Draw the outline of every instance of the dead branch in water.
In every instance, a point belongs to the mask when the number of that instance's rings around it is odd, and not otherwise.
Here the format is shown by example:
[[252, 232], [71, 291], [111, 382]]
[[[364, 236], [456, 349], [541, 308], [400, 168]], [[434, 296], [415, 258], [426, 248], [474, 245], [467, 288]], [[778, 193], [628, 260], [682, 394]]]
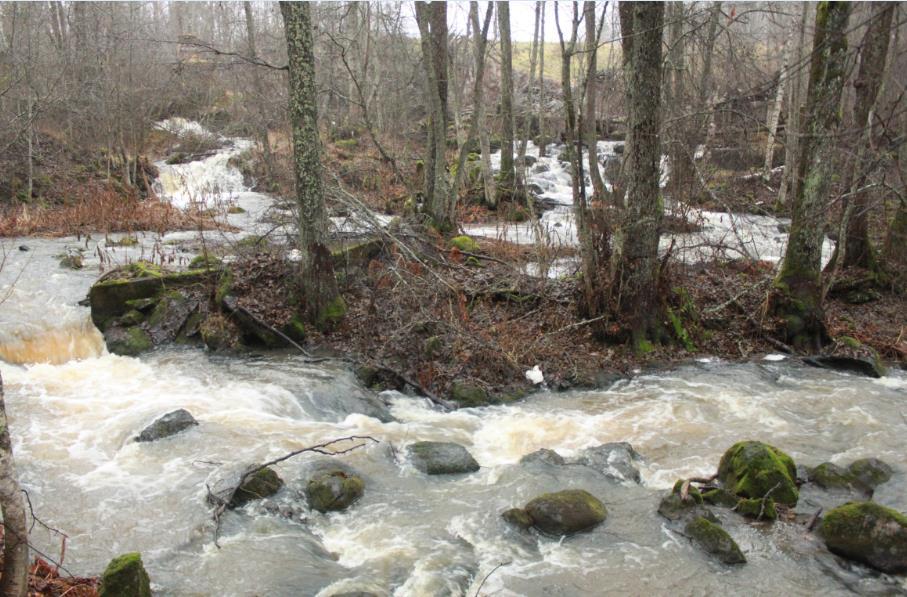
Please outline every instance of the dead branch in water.
[[214, 532], [214, 543], [219, 549], [219, 530], [221, 517], [228, 508], [236, 493], [249, 477], [262, 470], [273, 465], [278, 464], [303, 453], [315, 453], [330, 456], [336, 456], [343, 455], [363, 447], [367, 443], [360, 443], [348, 448], [334, 451], [333, 446], [345, 441], [366, 440], [376, 443], [381, 441], [371, 436], [352, 435], [347, 437], [339, 438], [290, 452], [284, 455], [261, 464], [251, 466], [242, 474], [237, 482], [225, 491], [215, 493], [206, 483], [208, 502], [215, 504], [213, 519], [215, 525]]

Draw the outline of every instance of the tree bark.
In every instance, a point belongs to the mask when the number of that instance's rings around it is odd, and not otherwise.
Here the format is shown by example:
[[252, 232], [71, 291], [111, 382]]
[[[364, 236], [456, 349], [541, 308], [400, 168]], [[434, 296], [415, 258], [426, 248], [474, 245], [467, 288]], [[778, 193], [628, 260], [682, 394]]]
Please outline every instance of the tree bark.
[[671, 81], [665, 93], [670, 101], [667, 107], [673, 121], [669, 127], [669, 150], [670, 175], [667, 184], [670, 195], [676, 204], [685, 203], [689, 197], [694, 183], [694, 167], [692, 160], [695, 150], [696, 139], [690, 139], [697, 127], [689, 125], [690, 118], [696, 118], [687, 115], [688, 109], [685, 80], [686, 64], [684, 33], [684, 16], [683, 1], [670, 3], [671, 22], [668, 28], [669, 40], [668, 46], [669, 50], [668, 67], [666, 82]]
[[[896, 3], [873, 2], [871, 6], [871, 17], [861, 45], [859, 73], [855, 82], [855, 99], [853, 115], [854, 125], [861, 131], [857, 154], [850, 177], [851, 183], [849, 190], [852, 194], [852, 199], [846, 199], [844, 213], [850, 215], [849, 220], [845, 221], [846, 232], [843, 250], [843, 266], [877, 269], [879, 264], [869, 237], [868, 222], [870, 207], [870, 192], [858, 190], [864, 183], [868, 168], [867, 154], [873, 145], [873, 120], [875, 108], [883, 83], [889, 44], [891, 25]], [[847, 209], [852, 201], [853, 209]]]
[[539, 61], [539, 90], [537, 107], [539, 134], [538, 138], [539, 152], [540, 157], [545, 156], [546, 150], [545, 121], [543, 110], [545, 79], [544, 62], [546, 46], [545, 45], [545, 13], [547, 4], [542, 1], [541, 8], [541, 17], [539, 39], [539, 50], [540, 54]]
[[662, 44], [664, 5], [659, 3], [632, 2], [632, 24], [630, 37], [622, 30], [628, 17], [621, 6], [622, 35], [631, 52], [625, 62], [628, 74], [626, 103], [629, 107], [627, 151], [630, 166], [626, 178], [628, 203], [621, 224], [619, 259], [612, 283], [612, 292], [616, 305], [616, 314], [628, 329], [636, 351], [647, 351], [650, 342], [661, 340], [661, 312], [657, 289], [659, 272], [658, 257], [659, 228], [663, 209], [660, 197], [660, 131]]
[[[268, 133], [269, 128], [267, 124], [267, 113], [264, 107], [264, 91], [258, 66], [252, 65], [252, 74], [254, 90], [257, 96], [256, 102], [259, 121], [257, 129], [260, 144], [262, 149], [266, 174], [270, 177], [272, 157]], [[257, 51], [255, 26], [251, 2], [247, 1], [243, 3], [247, 40], [247, 48], [250, 59], [257, 60]]]
[[785, 42], [782, 52], [783, 57], [775, 97], [769, 108], [767, 116], [767, 126], [768, 132], [764, 156], [763, 175], [763, 180], [769, 180], [771, 176], [772, 165], [774, 157], [774, 148], [777, 138], [777, 130], [782, 110], [784, 96], [790, 61], [790, 54], [792, 41], [789, 37]]
[[283, 18], [287, 45], [289, 90], [289, 113], [292, 130], [296, 195], [298, 210], [298, 240], [302, 258], [300, 262], [300, 283], [305, 308], [309, 320], [320, 325], [329, 324], [343, 315], [345, 308], [337, 289], [330, 252], [326, 246], [327, 222], [324, 200], [321, 161], [321, 148], [317, 123], [317, 103], [310, 3], [281, 2], [280, 7]]
[[513, 96], [512, 49], [510, 31], [509, 2], [496, 2], [501, 50], [501, 166], [498, 190], [508, 196], [514, 195], [514, 129]]
[[788, 197], [795, 195], [798, 183], [796, 175], [798, 167], [801, 127], [802, 91], [805, 70], [801, 66], [806, 58], [805, 50], [806, 40], [805, 30], [808, 17], [810, 4], [804, 0], [801, 9], [798, 38], [794, 59], [792, 63], [798, 65], [797, 73], [788, 76], [789, 91], [788, 96], [787, 118], [785, 126], [785, 161], [784, 174], [778, 198], [779, 206], [785, 204]]
[[[530, 133], [529, 129], [531, 118], [530, 109], [528, 100], [524, 111], [523, 124], [519, 139], [519, 146], [516, 170], [517, 180], [517, 187], [531, 208], [531, 200], [526, 193], [526, 186], [527, 168], [525, 159]], [[534, 26], [534, 32], [530, 52], [530, 68], [527, 97], [531, 97], [531, 91], [535, 77], [539, 50], [540, 52], [539, 39], [540, 15], [543, 4], [536, 0]]]
[[29, 558], [27, 517], [25, 507], [14, 464], [11, 440], [5, 406], [2, 377], [0, 377], [0, 512], [3, 518], [4, 535], [3, 568], [0, 578], [0, 595], [7, 597], [23, 597], [27, 594]]
[[822, 298], [820, 275], [821, 255], [829, 188], [834, 171], [833, 136], [839, 125], [841, 96], [846, 79], [847, 23], [852, 7], [849, 3], [821, 2], [817, 6], [814, 44], [810, 70], [801, 159], [798, 165], [798, 177], [802, 181], [792, 203], [792, 221], [789, 239], [782, 264], [766, 303], [769, 313], [782, 318], [785, 341], [799, 350], [817, 350], [828, 341]]
[[596, 118], [597, 86], [597, 56], [598, 34], [596, 29], [595, 8], [595, 2], [587, 0], [584, 4], [584, 12], [586, 43], [585, 47], [588, 63], [588, 76], [585, 89], [585, 101], [583, 119], [583, 136], [588, 154], [588, 167], [593, 189], [593, 199], [602, 200], [605, 195], [604, 185], [599, 168], [597, 149]]

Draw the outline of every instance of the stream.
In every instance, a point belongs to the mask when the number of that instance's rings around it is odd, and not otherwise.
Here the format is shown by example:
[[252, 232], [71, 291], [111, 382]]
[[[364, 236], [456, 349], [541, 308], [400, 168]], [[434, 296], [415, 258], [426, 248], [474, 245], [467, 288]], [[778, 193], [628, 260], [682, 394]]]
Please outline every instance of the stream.
[[[875, 380], [806, 366], [773, 354], [739, 365], [708, 358], [660, 372], [642, 372], [597, 391], [538, 392], [515, 404], [442, 412], [426, 400], [388, 391], [377, 396], [361, 387], [347, 367], [329, 362], [310, 364], [295, 354], [271, 353], [225, 356], [192, 347], [167, 347], [135, 358], [110, 355], [80, 302], [104, 266], [159, 254], [178, 264], [193, 256], [199, 233], [183, 232], [164, 235], [140, 234], [136, 247], [112, 247], [104, 238], [0, 239], [7, 256], [0, 282], [0, 363], [19, 476], [40, 519], [67, 534], [65, 568], [76, 575], [98, 575], [114, 555], [140, 550], [158, 595], [310, 595], [324, 597], [359, 591], [398, 596], [491, 595], [712, 594], [831, 595], [907, 593], [907, 582], [838, 563], [800, 523], [752, 524], [726, 512], [719, 514], [749, 561], [731, 569], [707, 558], [656, 514], [659, 499], [677, 478], [713, 473], [724, 450], [739, 440], [756, 439], [778, 446], [802, 464], [845, 463], [860, 457], [879, 457], [895, 466], [897, 475], [875, 493], [877, 502], [906, 511], [907, 374], [900, 370]], [[336, 458], [359, 472], [367, 484], [364, 497], [347, 511], [325, 515], [309, 510], [301, 493], [309, 471], [327, 457], [304, 454], [275, 467], [287, 484], [278, 494], [224, 515], [217, 548], [205, 489], [246, 464], [261, 462], [309, 445], [353, 435], [369, 435], [380, 441]], [[160, 164], [162, 193], [180, 206], [207, 195], [244, 207], [244, 213], [230, 215], [234, 238], [272, 227], [260, 221], [273, 198], [246, 190], [226, 154], [243, 150], [243, 140], [232, 140], [218, 155], [180, 166]], [[546, 491], [583, 487], [606, 503], [609, 519], [590, 532], [561, 540], [517, 532], [499, 514]], [[590, 467], [519, 463], [522, 456], [544, 447], [571, 457], [592, 446], [628, 441], [642, 454], [641, 483], [619, 482]], [[446, 440], [466, 445], [482, 468], [466, 476], [426, 477], [405, 460], [405, 446], [419, 440]], [[131, 440], [156, 417], [180, 407], [189, 410], [201, 425], [170, 438], [148, 444]], [[30, 539], [41, 552], [58, 559], [61, 537], [37, 525]], [[755, 240], [777, 223], [738, 218], [737, 228]], [[55, 256], [83, 249], [84, 269], [61, 269]], [[776, 230], [760, 247], [766, 257], [777, 256]], [[797, 511], [810, 515], [818, 505], [805, 493]], [[565, 230], [568, 208], [545, 213], [553, 227], [560, 212]], [[545, 192], [558, 193], [553, 174]]]

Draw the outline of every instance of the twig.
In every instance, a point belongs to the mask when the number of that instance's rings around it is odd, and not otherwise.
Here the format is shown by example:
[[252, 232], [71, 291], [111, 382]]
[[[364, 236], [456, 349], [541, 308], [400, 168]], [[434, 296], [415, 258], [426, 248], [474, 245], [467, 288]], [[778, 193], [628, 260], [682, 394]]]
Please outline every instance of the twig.
[[812, 531], [817, 523], [822, 512], [823, 508], [820, 507], [811, 517], [807, 523], [806, 527], [808, 531]]
[[501, 562], [494, 568], [484, 577], [476, 591], [475, 597], [479, 597], [480, 592], [488, 578], [500, 568], [508, 563]]

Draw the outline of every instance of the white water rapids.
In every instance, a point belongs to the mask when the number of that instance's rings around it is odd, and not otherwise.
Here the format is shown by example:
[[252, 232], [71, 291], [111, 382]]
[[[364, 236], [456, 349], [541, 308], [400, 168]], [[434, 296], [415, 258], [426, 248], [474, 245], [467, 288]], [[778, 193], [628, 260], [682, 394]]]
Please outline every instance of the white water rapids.
[[[906, 590], [902, 581], [894, 585], [840, 569], [800, 524], [749, 525], [728, 514], [721, 515], [750, 562], [733, 570], [714, 563], [665, 526], [655, 511], [660, 495], [679, 477], [713, 472], [723, 451], [738, 439], [759, 439], [779, 446], [804, 465], [874, 456], [894, 464], [898, 475], [878, 491], [877, 500], [904, 511], [907, 376], [900, 372], [875, 380], [804, 367], [785, 359], [733, 364], [713, 360], [634, 377], [600, 390], [538, 393], [516, 404], [443, 413], [421, 399], [385, 392], [393, 421], [374, 416], [374, 399], [343, 365], [309, 365], [292, 354], [216, 355], [197, 348], [171, 347], [134, 358], [109, 355], [85, 308], [78, 305], [99, 272], [100, 256], [118, 263], [160, 250], [177, 260], [191, 256], [191, 232], [157, 237], [142, 234], [135, 248], [106, 248], [104, 239], [2, 239], [8, 253], [0, 281], [0, 361], [19, 474], [40, 519], [68, 534], [65, 568], [76, 574], [98, 574], [115, 554], [141, 550], [157, 595], [332, 595], [355, 591], [401, 596], [487, 595], [718, 594], [815, 595]], [[367, 483], [364, 498], [345, 512], [325, 515], [309, 511], [300, 493], [315, 459], [303, 455], [276, 467], [288, 485], [272, 498], [225, 515], [219, 549], [214, 546], [205, 486], [236, 468], [331, 438], [369, 434], [382, 442], [339, 458], [360, 472]], [[609, 520], [591, 532], [561, 541], [514, 532], [499, 518], [502, 510], [521, 505], [539, 493], [573, 487], [584, 488], [605, 501]], [[641, 485], [618, 485], [585, 466], [520, 465], [520, 457], [542, 447], [566, 455], [609, 441], [629, 441], [644, 457]], [[405, 446], [417, 440], [451, 440], [467, 446], [483, 468], [472, 476], [424, 477], [404, 460]], [[129, 440], [157, 416], [184, 407], [198, 419], [200, 426], [160, 442], [138, 444]], [[264, 224], [256, 220], [272, 199], [231, 183], [215, 191], [249, 210], [229, 218], [246, 232]], [[236, 181], [227, 160], [215, 156], [188, 167], [194, 180]], [[36, 525], [31, 541], [44, 553], [57, 557], [61, 539]], [[54, 255], [86, 247], [84, 270], [60, 269]], [[176, 166], [161, 168], [165, 191], [195, 193], [177, 182]], [[816, 509], [804, 499], [803, 512]]]

